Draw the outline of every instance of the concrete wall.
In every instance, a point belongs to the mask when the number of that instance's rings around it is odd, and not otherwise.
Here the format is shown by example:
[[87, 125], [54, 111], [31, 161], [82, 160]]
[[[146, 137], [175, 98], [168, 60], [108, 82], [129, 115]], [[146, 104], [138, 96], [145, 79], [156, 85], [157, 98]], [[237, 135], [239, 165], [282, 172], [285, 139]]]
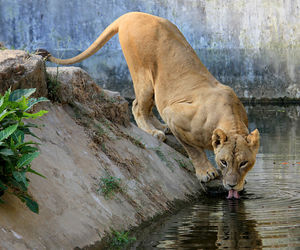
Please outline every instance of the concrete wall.
[[[4, 42], [8, 47], [22, 48], [31, 51], [37, 48], [46, 48], [58, 57], [67, 57], [75, 55], [84, 50], [93, 42], [105, 27], [122, 14], [131, 11], [141, 11], [165, 17], [177, 25], [197, 52], [201, 60], [216, 77], [220, 81], [233, 87], [240, 97], [273, 98], [286, 96], [300, 99], [300, 0], [162, 0], [154, 0], [150, 1], [142, 0], [88, 0], [84, 1], [76, 0], [69, 1], [53, 0], [0, 0], [0, 41]], [[93, 76], [99, 84], [109, 89], [121, 91], [124, 96], [133, 97], [130, 76], [116, 36], [103, 49], [94, 56], [79, 64]]]

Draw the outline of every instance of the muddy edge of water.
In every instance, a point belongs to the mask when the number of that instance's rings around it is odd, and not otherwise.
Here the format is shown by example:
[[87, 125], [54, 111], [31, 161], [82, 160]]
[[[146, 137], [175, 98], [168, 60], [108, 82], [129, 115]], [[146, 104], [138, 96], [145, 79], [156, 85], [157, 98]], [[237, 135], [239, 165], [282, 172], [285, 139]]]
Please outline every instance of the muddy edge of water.
[[[199, 190], [194, 196], [187, 196], [185, 201], [181, 200], [175, 200], [168, 204], [169, 210], [161, 214], [156, 215], [152, 219], [142, 222], [139, 226], [131, 228], [128, 232], [129, 238], [133, 237], [137, 239], [146, 239], [151, 232], [162, 224], [163, 224], [165, 220], [179, 212], [184, 208], [192, 206], [198, 202], [198, 201], [204, 197], [208, 197], [201, 191], [203, 190]], [[86, 246], [82, 248], [76, 248], [73, 250], [93, 250], [106, 249], [110, 249], [111, 245], [111, 239], [110, 235], [105, 237], [100, 241], [96, 242], [91, 245]], [[125, 246], [120, 249], [131, 249], [136, 242]]]

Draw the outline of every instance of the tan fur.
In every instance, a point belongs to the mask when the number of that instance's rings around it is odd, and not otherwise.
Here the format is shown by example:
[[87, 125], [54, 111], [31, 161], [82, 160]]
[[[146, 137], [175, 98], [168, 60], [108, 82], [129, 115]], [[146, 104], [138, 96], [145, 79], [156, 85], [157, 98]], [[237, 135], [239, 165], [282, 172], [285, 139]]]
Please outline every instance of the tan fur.
[[[49, 60], [59, 64], [70, 64], [81, 61], [95, 53], [114, 35], [118, 32], [121, 46], [132, 77], [136, 98], [133, 104], [133, 114], [139, 127], [161, 140], [165, 139], [164, 131], [167, 126], [160, 123], [152, 113], [152, 108], [155, 103], [161, 116], [173, 133], [183, 145], [193, 162], [198, 178], [205, 182], [216, 177], [218, 173], [206, 158], [204, 149], [215, 149], [217, 164], [223, 158], [228, 161], [227, 171], [223, 171], [225, 187], [236, 182], [234, 189], [239, 190], [243, 187], [245, 174], [252, 168], [258, 148], [259, 140], [259, 132], [249, 135], [247, 127], [248, 123], [245, 109], [231, 88], [221, 84], [215, 79], [201, 62], [195, 52], [175, 25], [165, 19], [147, 14], [138, 12], [125, 14], [110, 25], [88, 49], [81, 54], [71, 59], [58, 59], [50, 55]], [[242, 170], [237, 167], [240, 162], [245, 160], [249, 162], [247, 167]]]

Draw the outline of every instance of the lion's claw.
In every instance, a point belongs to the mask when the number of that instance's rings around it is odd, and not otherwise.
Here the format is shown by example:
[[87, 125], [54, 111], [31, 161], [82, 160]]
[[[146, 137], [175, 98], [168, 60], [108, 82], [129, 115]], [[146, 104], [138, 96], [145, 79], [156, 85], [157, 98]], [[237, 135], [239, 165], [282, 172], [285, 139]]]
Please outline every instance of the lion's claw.
[[196, 171], [196, 175], [198, 179], [202, 182], [207, 182], [214, 179], [218, 176], [218, 172], [217, 171], [214, 167], [210, 167], [206, 172], [202, 171]]
[[172, 133], [169, 127], [166, 126], [164, 130], [164, 133], [167, 134], [172, 134]]

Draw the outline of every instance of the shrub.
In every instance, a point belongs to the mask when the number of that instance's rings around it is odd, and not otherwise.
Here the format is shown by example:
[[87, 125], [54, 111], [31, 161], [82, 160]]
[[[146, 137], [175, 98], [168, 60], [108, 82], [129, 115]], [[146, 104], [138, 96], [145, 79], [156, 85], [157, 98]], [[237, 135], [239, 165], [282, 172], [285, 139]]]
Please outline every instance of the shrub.
[[[30, 135], [37, 138], [29, 129], [37, 126], [31, 123], [24, 123], [22, 119], [34, 119], [40, 117], [48, 111], [42, 110], [36, 113], [29, 113], [30, 109], [37, 103], [43, 101], [47, 101], [47, 99], [43, 97], [39, 98], [29, 98], [29, 96], [35, 92], [35, 89], [19, 89], [12, 92], [9, 89], [4, 95], [0, 95], [0, 192], [1, 196], [5, 192], [12, 194], [18, 197], [21, 201], [26, 203], [27, 207], [33, 212], [38, 213], [39, 209], [37, 202], [34, 201], [28, 191], [29, 180], [26, 176], [27, 171], [28, 172], [35, 174], [45, 178], [45, 177], [31, 168], [31, 163], [39, 154], [36, 143], [32, 141], [25, 141], [25, 135]], [[0, 204], [5, 202], [0, 197]]]
[[122, 249], [126, 248], [126, 246], [135, 241], [136, 241], [136, 238], [134, 237], [129, 237], [128, 232], [122, 231], [124, 232], [118, 232], [113, 230], [112, 233], [110, 244], [110, 249]]
[[121, 179], [109, 175], [106, 177], [102, 177], [100, 180], [100, 185], [99, 192], [100, 190], [106, 199], [107, 199], [111, 198], [116, 194], [114, 193], [119, 192], [122, 190], [121, 183]]

